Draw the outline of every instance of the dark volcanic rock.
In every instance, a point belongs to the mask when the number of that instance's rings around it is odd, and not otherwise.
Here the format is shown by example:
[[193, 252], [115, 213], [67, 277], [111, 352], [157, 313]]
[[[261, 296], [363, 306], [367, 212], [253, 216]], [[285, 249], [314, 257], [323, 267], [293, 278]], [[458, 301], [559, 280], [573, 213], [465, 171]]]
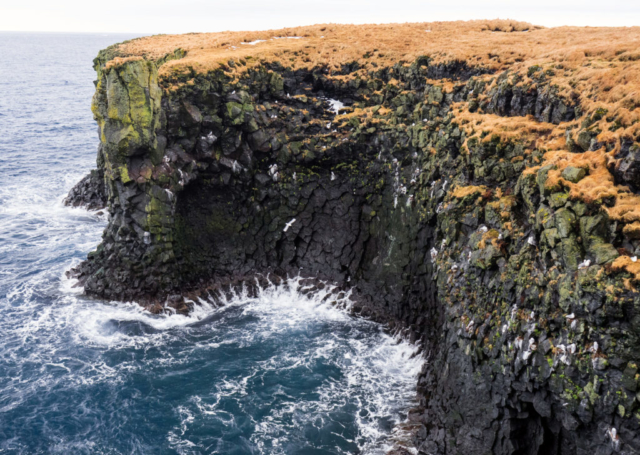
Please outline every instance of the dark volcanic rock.
[[63, 202], [66, 206], [80, 207], [84, 207], [90, 210], [98, 210], [106, 208], [107, 204], [106, 186], [105, 184], [102, 170], [93, 170], [72, 188]]
[[640, 144], [628, 142], [623, 142], [620, 152], [615, 157], [619, 159], [611, 164], [613, 164], [611, 170], [618, 182], [622, 184], [629, 185], [636, 190], [640, 189]]

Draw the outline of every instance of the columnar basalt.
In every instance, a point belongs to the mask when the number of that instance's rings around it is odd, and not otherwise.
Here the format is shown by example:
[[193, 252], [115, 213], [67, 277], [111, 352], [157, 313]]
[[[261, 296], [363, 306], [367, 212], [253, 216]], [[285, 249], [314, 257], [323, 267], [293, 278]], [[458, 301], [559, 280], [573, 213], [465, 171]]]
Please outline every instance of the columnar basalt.
[[[637, 317], [640, 243], [637, 166], [638, 145], [633, 120], [636, 106], [627, 103], [624, 112], [598, 106], [586, 95], [565, 90], [556, 80], [559, 71], [568, 81], [573, 70], [558, 63], [496, 65], [481, 58], [464, 60], [425, 55], [393, 63], [369, 60], [384, 49], [364, 49], [362, 59], [331, 67], [318, 63], [297, 65], [313, 52], [297, 46], [291, 59], [234, 54], [229, 36], [217, 40], [216, 67], [197, 67], [195, 38], [186, 36], [186, 45], [160, 54], [140, 43], [107, 49], [95, 61], [98, 78], [92, 109], [100, 128], [99, 166], [106, 185], [110, 220], [101, 245], [74, 271], [88, 294], [111, 299], [133, 299], [158, 310], [167, 305], [188, 312], [188, 302], [208, 297], [213, 287], [265, 273], [299, 273], [338, 282], [355, 290], [358, 312], [405, 331], [422, 346], [427, 360], [418, 384], [420, 406], [410, 416], [418, 424], [414, 440], [420, 454], [538, 454], [635, 453], [640, 450], [638, 380], [640, 322]], [[309, 28], [323, 40], [332, 30]], [[458, 24], [460, 30], [476, 30], [478, 23]], [[531, 30], [532, 39], [545, 39], [544, 30]], [[437, 25], [422, 24], [419, 29], [437, 33]], [[288, 32], [269, 32], [276, 38]]]

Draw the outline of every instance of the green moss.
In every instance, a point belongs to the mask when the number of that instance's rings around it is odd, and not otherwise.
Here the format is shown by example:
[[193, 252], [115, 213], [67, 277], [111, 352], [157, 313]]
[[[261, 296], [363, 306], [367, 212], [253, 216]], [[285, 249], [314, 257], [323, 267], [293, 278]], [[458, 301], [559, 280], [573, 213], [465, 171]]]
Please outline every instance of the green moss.
[[128, 170], [126, 166], [122, 166], [119, 168], [120, 176], [120, 177], [123, 183], [125, 183], [125, 184], [131, 181], [130, 176], [129, 178]]
[[[136, 60], [100, 71], [96, 91], [92, 104], [92, 111], [100, 129], [100, 135], [104, 150], [104, 156], [113, 169], [126, 165], [128, 157], [143, 148], [149, 150], [149, 154], [156, 165], [160, 160], [157, 151], [156, 132], [160, 125], [160, 110], [161, 94], [157, 78], [157, 68], [154, 63], [144, 60]], [[113, 178], [119, 178], [121, 174], [109, 174]]]

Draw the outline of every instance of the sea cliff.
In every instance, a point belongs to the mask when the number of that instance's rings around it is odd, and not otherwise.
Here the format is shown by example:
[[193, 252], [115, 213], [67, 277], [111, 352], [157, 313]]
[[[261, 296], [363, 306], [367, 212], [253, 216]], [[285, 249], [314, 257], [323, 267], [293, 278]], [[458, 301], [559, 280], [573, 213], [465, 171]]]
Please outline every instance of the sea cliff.
[[80, 280], [87, 294], [109, 299], [138, 301], [157, 312], [169, 306], [185, 313], [199, 299], [209, 299], [230, 286], [250, 285], [257, 276], [297, 274], [330, 281], [353, 290], [357, 313], [388, 324], [422, 346], [426, 361], [418, 382], [420, 406], [410, 412], [415, 446], [420, 454], [585, 454], [636, 453], [640, 451], [639, 337], [640, 217], [639, 71], [637, 47], [638, 29], [548, 29], [508, 21], [361, 26], [326, 25], [274, 31], [149, 37], [101, 50], [95, 61], [97, 79], [92, 108], [101, 135], [97, 170], [67, 199], [71, 204], [104, 199], [110, 218], [101, 243], [71, 274]]

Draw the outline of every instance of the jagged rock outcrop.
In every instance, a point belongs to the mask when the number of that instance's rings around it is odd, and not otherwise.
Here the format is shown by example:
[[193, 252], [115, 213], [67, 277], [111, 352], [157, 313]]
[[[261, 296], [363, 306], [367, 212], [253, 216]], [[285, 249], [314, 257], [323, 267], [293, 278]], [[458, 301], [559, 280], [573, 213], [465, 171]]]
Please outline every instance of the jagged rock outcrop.
[[[166, 304], [187, 312], [183, 296], [205, 298], [221, 283], [240, 283], [259, 273], [301, 273], [353, 287], [359, 313], [403, 330], [422, 346], [427, 360], [418, 383], [420, 407], [410, 413], [417, 426], [414, 442], [420, 454], [586, 454], [635, 453], [640, 451], [640, 405], [637, 398], [640, 349], [636, 258], [640, 253], [635, 193], [614, 183], [636, 183], [636, 141], [601, 136], [606, 114], [586, 109], [581, 97], [563, 93], [554, 83], [552, 71], [532, 65], [526, 73], [456, 61], [445, 63], [426, 57], [386, 66], [343, 65], [334, 75], [324, 66], [290, 68], [277, 59], [251, 64], [248, 58], [231, 59], [215, 69], [157, 72], [169, 58], [116, 57], [110, 48], [95, 60], [98, 81], [92, 109], [100, 127], [102, 164], [110, 217], [101, 245], [74, 272], [89, 294], [111, 299], [134, 299], [159, 309]], [[168, 57], [190, 56], [180, 49]], [[336, 99], [347, 107], [335, 113]]]
[[75, 207], [83, 207], [89, 210], [100, 210], [106, 208], [107, 204], [106, 189], [104, 179], [104, 175], [101, 169], [93, 170], [73, 187], [63, 202], [65, 205]]

